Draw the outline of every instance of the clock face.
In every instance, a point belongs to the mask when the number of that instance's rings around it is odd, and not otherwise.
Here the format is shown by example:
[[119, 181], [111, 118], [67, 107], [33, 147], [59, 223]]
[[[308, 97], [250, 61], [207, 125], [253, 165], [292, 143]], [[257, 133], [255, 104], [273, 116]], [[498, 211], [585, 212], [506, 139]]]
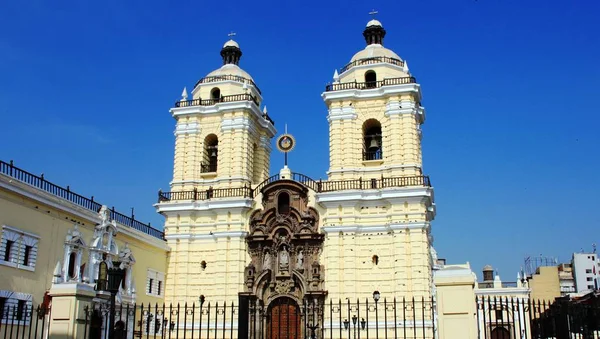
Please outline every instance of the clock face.
[[280, 136], [277, 141], [277, 146], [280, 151], [285, 153], [290, 151], [294, 148], [295, 144], [295, 140], [294, 139], [291, 135], [285, 134], [281, 136]]

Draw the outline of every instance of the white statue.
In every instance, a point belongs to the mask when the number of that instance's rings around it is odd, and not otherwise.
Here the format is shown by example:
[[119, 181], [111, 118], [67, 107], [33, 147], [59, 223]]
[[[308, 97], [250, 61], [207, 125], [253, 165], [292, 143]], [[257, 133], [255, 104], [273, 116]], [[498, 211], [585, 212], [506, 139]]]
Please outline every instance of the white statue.
[[109, 224], [110, 220], [110, 211], [107, 207], [106, 205], [103, 205], [100, 210], [99, 213], [101, 220], [101, 225], [103, 226]]
[[303, 251], [299, 251], [298, 256], [297, 254], [296, 268], [298, 269], [302, 269], [303, 267], [303, 259], [304, 259], [303, 255]]
[[269, 252], [265, 250], [264, 255], [263, 270], [272, 268], [271, 267], [271, 257]]
[[287, 270], [289, 266], [289, 255], [287, 250], [285, 246], [284, 246], [281, 251], [280, 255], [279, 264], [280, 269], [283, 271]]

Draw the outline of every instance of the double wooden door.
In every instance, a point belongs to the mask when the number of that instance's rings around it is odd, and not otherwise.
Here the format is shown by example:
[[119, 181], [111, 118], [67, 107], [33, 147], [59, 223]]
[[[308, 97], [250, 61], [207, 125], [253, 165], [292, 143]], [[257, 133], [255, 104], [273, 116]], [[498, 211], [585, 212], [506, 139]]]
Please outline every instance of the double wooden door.
[[270, 307], [268, 330], [268, 339], [300, 339], [301, 329], [300, 330], [301, 318], [299, 312], [299, 308], [295, 301], [289, 298], [279, 298], [274, 300]]

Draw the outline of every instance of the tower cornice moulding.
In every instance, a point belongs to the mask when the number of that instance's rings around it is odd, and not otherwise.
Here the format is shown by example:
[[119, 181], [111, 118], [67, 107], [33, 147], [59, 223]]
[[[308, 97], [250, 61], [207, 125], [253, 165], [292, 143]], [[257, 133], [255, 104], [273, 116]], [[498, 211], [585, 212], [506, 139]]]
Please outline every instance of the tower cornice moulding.
[[245, 110], [250, 111], [254, 115], [261, 127], [267, 130], [272, 138], [277, 132], [273, 125], [265, 119], [263, 118], [262, 113], [259, 108], [254, 102], [248, 101], [237, 101], [235, 102], [230, 102], [216, 103], [215, 105], [207, 106], [199, 106], [175, 107], [170, 109], [170, 113], [175, 117], [198, 114], [203, 115], [212, 115], [225, 113], [227, 112]]
[[430, 201], [433, 201], [433, 187], [403, 187], [401, 188], [392, 188], [380, 189], [360, 190], [342, 191], [319, 193], [316, 194], [316, 202], [330, 208], [337, 206], [344, 202], [351, 204], [358, 204], [360, 201], [398, 199], [407, 199], [414, 198], [421, 200], [425, 198]]
[[154, 205], [158, 213], [164, 213], [184, 211], [213, 211], [216, 213], [217, 210], [224, 209], [230, 210], [235, 209], [252, 209], [254, 200], [250, 198], [242, 198], [240, 199], [213, 199], [209, 200], [187, 201], [163, 202], [155, 204]]
[[362, 90], [358, 89], [341, 90], [337, 91], [323, 92], [322, 97], [326, 102], [334, 100], [349, 99], [371, 99], [407, 93], [416, 93], [418, 101], [421, 101], [421, 92], [419, 84], [403, 84], [399, 85], [383, 86], [379, 88]]
[[354, 225], [332, 226], [322, 226], [321, 228], [326, 234], [331, 235], [329, 234], [335, 235], [341, 233], [362, 233], [385, 232], [409, 230], [423, 230], [428, 231], [431, 226], [429, 222], [416, 222], [412, 223], [399, 223], [376, 225], [371, 225], [367, 226], [361, 225]]

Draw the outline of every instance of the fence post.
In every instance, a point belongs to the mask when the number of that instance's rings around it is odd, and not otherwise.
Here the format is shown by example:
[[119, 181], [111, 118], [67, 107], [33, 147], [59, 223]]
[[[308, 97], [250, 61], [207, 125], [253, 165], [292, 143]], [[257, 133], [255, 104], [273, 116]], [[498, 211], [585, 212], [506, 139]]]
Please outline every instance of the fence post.
[[249, 295], [239, 294], [238, 298], [239, 302], [238, 323], [238, 334], [237, 339], [249, 339], [249, 325], [250, 297]]

